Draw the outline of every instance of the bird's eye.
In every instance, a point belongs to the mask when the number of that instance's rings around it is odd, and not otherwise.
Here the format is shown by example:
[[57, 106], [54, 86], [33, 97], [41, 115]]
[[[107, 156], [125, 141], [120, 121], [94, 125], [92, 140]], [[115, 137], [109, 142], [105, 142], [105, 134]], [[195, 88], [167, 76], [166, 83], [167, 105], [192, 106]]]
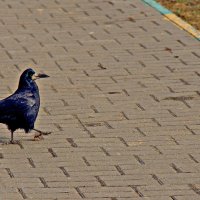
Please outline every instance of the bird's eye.
[[32, 77], [34, 73], [33, 72], [29, 72], [28, 75], [28, 77], [32, 78], [30, 77]]

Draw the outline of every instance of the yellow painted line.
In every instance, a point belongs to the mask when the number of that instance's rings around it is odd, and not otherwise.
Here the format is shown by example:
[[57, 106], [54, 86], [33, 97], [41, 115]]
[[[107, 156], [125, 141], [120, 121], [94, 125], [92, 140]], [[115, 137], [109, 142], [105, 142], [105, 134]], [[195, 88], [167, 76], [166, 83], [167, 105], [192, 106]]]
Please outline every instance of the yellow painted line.
[[164, 7], [154, 0], [140, 0], [142, 1], [155, 9], [161, 13], [165, 18], [166, 19], [167, 19], [171, 22], [172, 22], [178, 26], [176, 27], [178, 27], [184, 30], [193, 36], [198, 40], [200, 41], [200, 31], [199, 31], [183, 20], [177, 16], [172, 12]]
[[200, 40], [200, 31], [197, 30], [189, 24], [174, 14], [172, 13], [167, 14], [163, 15], [168, 18], [168, 19], [176, 24], [181, 28], [185, 30], [195, 37], [199, 40]]

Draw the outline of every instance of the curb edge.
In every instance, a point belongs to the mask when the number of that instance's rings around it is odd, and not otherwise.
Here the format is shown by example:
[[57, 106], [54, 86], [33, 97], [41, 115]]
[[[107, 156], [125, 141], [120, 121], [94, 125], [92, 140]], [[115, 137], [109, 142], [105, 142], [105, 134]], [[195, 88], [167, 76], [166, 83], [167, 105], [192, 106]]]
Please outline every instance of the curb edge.
[[199, 31], [176, 15], [171, 11], [166, 8], [154, 0], [142, 0], [142, 1], [158, 11], [159, 12], [170, 21], [172, 22], [190, 34], [199, 41], [200, 41], [200, 31]]

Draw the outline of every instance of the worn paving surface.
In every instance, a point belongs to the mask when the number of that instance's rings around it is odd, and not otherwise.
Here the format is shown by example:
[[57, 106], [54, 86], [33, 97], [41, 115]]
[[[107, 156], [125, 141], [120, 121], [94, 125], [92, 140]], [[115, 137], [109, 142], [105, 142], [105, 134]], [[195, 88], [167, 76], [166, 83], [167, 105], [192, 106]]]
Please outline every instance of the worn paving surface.
[[[143, 3], [139, 0], [57, 0], [53, 1], [47, 0], [0, 0], [0, 97], [4, 98], [16, 89], [20, 73], [27, 67], [32, 67], [37, 71], [44, 71], [52, 77], [47, 80], [42, 80], [38, 82], [40, 88], [42, 104], [36, 127], [47, 131], [52, 130], [52, 134], [40, 141], [32, 141], [33, 134], [27, 135], [19, 131], [15, 135], [15, 139], [20, 139], [21, 145], [0, 145], [0, 200], [20, 200], [24, 199], [45, 200], [83, 199], [90, 200], [187, 200], [200, 200], [200, 58], [200, 43], [185, 32], [166, 20], [157, 12]], [[0, 125], [1, 130], [0, 141], [9, 140], [10, 134], [4, 125]]]

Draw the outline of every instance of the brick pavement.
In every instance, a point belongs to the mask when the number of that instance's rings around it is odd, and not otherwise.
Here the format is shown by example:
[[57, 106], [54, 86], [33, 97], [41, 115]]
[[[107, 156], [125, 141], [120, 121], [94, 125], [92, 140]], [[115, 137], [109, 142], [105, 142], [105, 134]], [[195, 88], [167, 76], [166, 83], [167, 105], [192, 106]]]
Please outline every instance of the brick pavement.
[[[39, 81], [42, 101], [40, 113], [36, 124], [37, 128], [54, 131], [51, 135], [40, 141], [32, 141], [33, 134], [27, 135], [20, 131], [14, 137], [21, 140], [21, 145], [0, 145], [0, 200], [20, 200], [24, 199], [45, 200], [83, 199], [90, 200], [196, 200], [200, 199], [200, 151], [199, 147], [200, 139], [200, 119], [199, 115], [200, 97], [200, 48], [198, 41], [166, 20], [157, 12], [139, 0], [58, 0], [52, 1], [48, 0], [0, 0], [0, 97], [4, 98], [15, 90], [20, 73], [28, 66], [38, 71], [43, 70], [52, 77], [48, 80]], [[1, 141], [9, 140], [10, 135], [5, 126], [1, 125]]]

